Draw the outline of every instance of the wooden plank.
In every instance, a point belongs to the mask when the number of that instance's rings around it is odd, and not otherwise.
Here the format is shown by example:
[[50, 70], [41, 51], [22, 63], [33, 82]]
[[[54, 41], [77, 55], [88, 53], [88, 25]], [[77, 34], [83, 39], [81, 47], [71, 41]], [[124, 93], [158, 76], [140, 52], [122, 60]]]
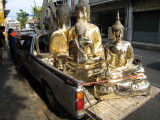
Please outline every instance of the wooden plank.
[[153, 86], [151, 86], [150, 95], [148, 96], [142, 96], [126, 97], [118, 99], [114, 99], [104, 100], [93, 106], [87, 109], [87, 114], [93, 118], [95, 119], [104, 120], [120, 120], [124, 118], [137, 109], [148, 101], [155, 96], [160, 92], [160, 89]]

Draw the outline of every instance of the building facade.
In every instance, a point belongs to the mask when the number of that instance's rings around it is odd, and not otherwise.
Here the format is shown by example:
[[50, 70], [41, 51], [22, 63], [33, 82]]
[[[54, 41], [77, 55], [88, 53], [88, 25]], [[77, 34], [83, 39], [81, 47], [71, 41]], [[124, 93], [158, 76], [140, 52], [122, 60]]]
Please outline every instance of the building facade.
[[91, 22], [98, 25], [102, 30], [102, 36], [108, 36], [108, 28], [112, 26], [114, 24], [116, 16], [116, 11], [119, 10], [120, 12], [121, 21], [125, 28], [125, 40], [131, 41], [134, 42], [149, 43], [156, 44], [160, 44], [160, 1], [158, 0], [90, 0], [91, 10]]
[[160, 1], [158, 0], [137, 0], [132, 2], [133, 14], [133, 29], [132, 40], [136, 42], [143, 42], [156, 44], [160, 44]]
[[18, 21], [14, 19], [10, 18], [7, 18], [6, 23], [7, 23], [6, 27], [8, 32], [9, 27], [10, 28], [11, 28], [15, 30], [15, 31], [20, 30], [20, 25]]
[[5, 18], [6, 18], [10, 11], [11, 10], [7, 10], [6, 11], [5, 6], [7, 2], [7, 0], [0, 0], [0, 25], [1, 25], [5, 26], [6, 24]]

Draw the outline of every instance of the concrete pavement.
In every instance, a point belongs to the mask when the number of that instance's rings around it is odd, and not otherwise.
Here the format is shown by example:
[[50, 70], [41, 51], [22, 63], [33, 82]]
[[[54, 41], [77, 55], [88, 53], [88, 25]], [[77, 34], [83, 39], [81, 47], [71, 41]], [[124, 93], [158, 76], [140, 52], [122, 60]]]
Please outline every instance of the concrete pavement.
[[52, 113], [48, 110], [46, 105], [32, 88], [24, 76], [16, 72], [14, 65], [11, 63], [4, 66], [0, 66], [0, 120], [59, 120], [59, 118], [57, 117]]

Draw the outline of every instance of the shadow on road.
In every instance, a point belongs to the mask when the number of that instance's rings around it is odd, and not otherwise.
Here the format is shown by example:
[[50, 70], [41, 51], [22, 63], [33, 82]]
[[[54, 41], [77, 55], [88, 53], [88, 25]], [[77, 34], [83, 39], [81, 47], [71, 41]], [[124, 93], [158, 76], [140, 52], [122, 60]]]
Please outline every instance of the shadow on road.
[[146, 67], [156, 70], [160, 71], [160, 62], [153, 62], [155, 63], [151, 63], [146, 66]]
[[[0, 120], [16, 120], [21, 117], [22, 118], [24, 117], [23, 114], [21, 114], [26, 108], [27, 107], [25, 103], [26, 102], [28, 98], [24, 96], [18, 92], [18, 87], [16, 87], [16, 85], [18, 86], [17, 82], [12, 76], [14, 73], [14, 69], [13, 65], [9, 64], [10, 65], [1, 66], [0, 64]], [[19, 91], [21, 91], [20, 89]]]

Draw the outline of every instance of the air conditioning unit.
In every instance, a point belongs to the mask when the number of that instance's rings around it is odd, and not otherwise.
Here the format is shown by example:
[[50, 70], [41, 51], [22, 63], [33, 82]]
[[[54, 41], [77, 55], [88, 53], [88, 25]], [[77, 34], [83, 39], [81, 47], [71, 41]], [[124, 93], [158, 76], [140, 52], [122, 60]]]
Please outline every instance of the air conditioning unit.
[[63, 3], [63, 0], [56, 0], [55, 3], [56, 6], [58, 6]]

